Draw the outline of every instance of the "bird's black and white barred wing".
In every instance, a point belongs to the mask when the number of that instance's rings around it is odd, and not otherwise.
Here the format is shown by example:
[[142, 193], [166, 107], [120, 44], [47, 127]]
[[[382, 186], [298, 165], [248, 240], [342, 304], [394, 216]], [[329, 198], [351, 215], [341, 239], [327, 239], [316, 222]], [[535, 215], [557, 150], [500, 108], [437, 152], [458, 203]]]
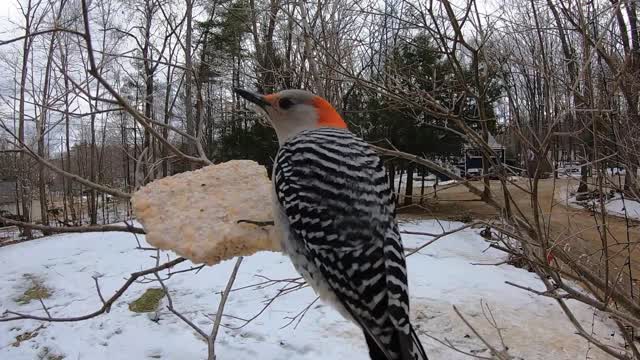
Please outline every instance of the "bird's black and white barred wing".
[[[363, 329], [370, 347], [377, 345], [384, 358], [395, 359], [423, 358], [399, 353], [413, 350], [410, 331], [406, 268], [402, 245], [395, 220], [393, 196], [381, 161], [365, 142], [345, 130], [325, 128], [301, 132], [280, 147], [274, 169], [274, 180], [276, 195], [289, 223], [290, 234], [302, 250], [309, 263], [313, 264], [332, 290], [340, 303]], [[392, 344], [405, 343], [404, 350]]]

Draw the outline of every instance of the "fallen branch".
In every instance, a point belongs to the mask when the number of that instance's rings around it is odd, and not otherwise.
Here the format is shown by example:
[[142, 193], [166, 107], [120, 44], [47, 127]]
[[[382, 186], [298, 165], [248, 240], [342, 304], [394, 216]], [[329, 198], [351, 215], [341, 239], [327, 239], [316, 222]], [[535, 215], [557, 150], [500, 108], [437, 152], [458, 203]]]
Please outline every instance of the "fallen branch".
[[[60, 227], [55, 227], [19, 221], [10, 219], [0, 216], [0, 222], [17, 226], [21, 228], [26, 228], [38, 230], [49, 233], [76, 233], [99, 232], [125, 232], [137, 234], [146, 234], [144, 229], [126, 225], [127, 226], [115, 225], [100, 225], [82, 226]], [[0, 247], [6, 245], [0, 243]]]

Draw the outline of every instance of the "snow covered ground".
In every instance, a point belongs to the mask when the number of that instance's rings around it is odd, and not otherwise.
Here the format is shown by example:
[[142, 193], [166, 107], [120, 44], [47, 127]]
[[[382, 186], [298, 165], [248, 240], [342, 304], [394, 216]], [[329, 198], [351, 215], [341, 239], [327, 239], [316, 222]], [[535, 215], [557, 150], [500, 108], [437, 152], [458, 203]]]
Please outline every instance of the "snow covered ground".
[[605, 206], [609, 214], [613, 214], [617, 216], [624, 217], [625, 215], [625, 210], [628, 217], [632, 219], [640, 220], [640, 202], [634, 200], [630, 200], [626, 198], [623, 200], [621, 194], [616, 194], [614, 197], [606, 201]]
[[[608, 214], [620, 217], [625, 217], [625, 213], [630, 219], [640, 220], [640, 202], [625, 197], [623, 201], [622, 194], [616, 193], [613, 197], [605, 200], [605, 209]], [[592, 199], [584, 201], [577, 201], [575, 191], [577, 189], [577, 185], [573, 184], [568, 184], [567, 186], [560, 189], [558, 193], [558, 199], [565, 205], [576, 208], [589, 208], [594, 209], [599, 212], [600, 208], [600, 203], [599, 199]]]
[[[505, 255], [493, 249], [471, 228], [441, 239], [408, 258], [413, 319], [431, 359], [467, 359], [467, 356], [443, 346], [426, 335], [449, 341], [461, 350], [483, 356], [489, 356], [488, 350], [465, 326], [452, 309], [455, 304], [469, 321], [490, 341], [498, 347], [500, 342], [496, 331], [483, 315], [481, 301], [490, 306], [512, 356], [525, 359], [604, 359], [609, 358], [578, 336], [555, 302], [507, 285], [505, 280], [536, 289], [543, 289], [543, 285], [532, 273], [507, 265], [476, 265], [498, 263]], [[36, 278], [52, 290], [51, 298], [44, 300], [54, 317], [80, 315], [96, 310], [100, 303], [91, 276], [99, 273], [102, 292], [108, 298], [123, 283], [128, 274], [155, 265], [149, 251], [136, 250], [133, 235], [121, 233], [93, 233], [88, 234], [60, 235], [16, 245], [0, 248], [0, 312], [8, 309], [44, 315], [38, 301], [21, 306], [15, 302], [24, 292], [29, 279]], [[110, 313], [84, 322], [42, 324], [35, 321], [0, 322], [0, 359], [22, 360], [43, 359], [53, 360], [66, 359], [204, 359], [207, 346], [187, 325], [163, 308], [156, 323], [148, 315], [130, 312], [127, 305], [154, 284], [135, 284], [114, 305]], [[311, 289], [306, 288], [278, 298], [263, 314], [241, 329], [222, 328], [218, 337], [217, 352], [219, 359], [337, 359], [364, 360], [369, 358], [360, 331], [329, 307], [319, 303], [313, 305], [299, 324], [285, 325], [316, 298]], [[212, 323], [210, 316], [215, 312], [234, 260], [198, 272], [178, 274], [166, 281], [176, 309], [208, 332]], [[260, 253], [244, 260], [234, 287], [238, 288], [264, 281], [260, 276], [277, 280], [298, 277], [288, 259], [278, 253]], [[262, 289], [249, 288], [232, 292], [224, 314], [247, 319], [256, 315], [282, 284]], [[570, 303], [583, 326], [611, 345], [620, 347], [622, 342], [610, 320], [585, 305]], [[429, 221], [402, 224], [404, 230], [434, 232], [442, 231], [437, 221]], [[404, 235], [406, 248], [413, 248], [426, 241], [426, 237]], [[224, 316], [223, 323], [231, 327], [242, 325], [242, 320]], [[36, 337], [20, 341], [16, 339], [37, 329]], [[460, 223], [442, 223], [445, 230], [459, 227]], [[183, 263], [179, 268], [187, 268], [192, 265]]]
[[[559, 178], [580, 178], [581, 174], [581, 169], [579, 164], [569, 165], [561, 164], [557, 169], [558, 174]], [[606, 169], [608, 176], [619, 176], [617, 175], [623, 176], [626, 174], [626, 170], [623, 168], [610, 167]]]

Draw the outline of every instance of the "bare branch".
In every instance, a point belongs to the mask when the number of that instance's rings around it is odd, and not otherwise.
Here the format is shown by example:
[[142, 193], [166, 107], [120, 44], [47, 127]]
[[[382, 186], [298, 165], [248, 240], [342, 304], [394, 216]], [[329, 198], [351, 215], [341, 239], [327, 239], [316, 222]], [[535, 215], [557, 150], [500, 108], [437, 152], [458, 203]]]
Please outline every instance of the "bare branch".
[[27, 319], [49, 322], [74, 322], [81, 321], [93, 318], [109, 311], [111, 307], [126, 291], [138, 278], [147, 275], [156, 273], [156, 272], [171, 268], [187, 260], [180, 257], [158, 266], [137, 272], [131, 273], [129, 279], [108, 299], [104, 302], [101, 308], [89, 314], [73, 317], [62, 317], [58, 318], [52, 317], [43, 317], [6, 310], [0, 318], [0, 322], [6, 322]]

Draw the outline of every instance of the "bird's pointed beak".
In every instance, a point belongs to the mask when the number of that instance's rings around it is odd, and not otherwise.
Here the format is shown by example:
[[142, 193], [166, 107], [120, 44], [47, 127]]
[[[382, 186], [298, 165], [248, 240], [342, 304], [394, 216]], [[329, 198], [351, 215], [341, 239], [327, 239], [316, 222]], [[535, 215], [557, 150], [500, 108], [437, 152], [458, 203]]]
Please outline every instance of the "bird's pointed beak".
[[272, 105], [271, 104], [271, 103], [265, 99], [265, 96], [260, 94], [248, 91], [243, 89], [235, 88], [234, 90], [238, 95], [251, 102], [259, 106], [264, 109], [265, 108]]

